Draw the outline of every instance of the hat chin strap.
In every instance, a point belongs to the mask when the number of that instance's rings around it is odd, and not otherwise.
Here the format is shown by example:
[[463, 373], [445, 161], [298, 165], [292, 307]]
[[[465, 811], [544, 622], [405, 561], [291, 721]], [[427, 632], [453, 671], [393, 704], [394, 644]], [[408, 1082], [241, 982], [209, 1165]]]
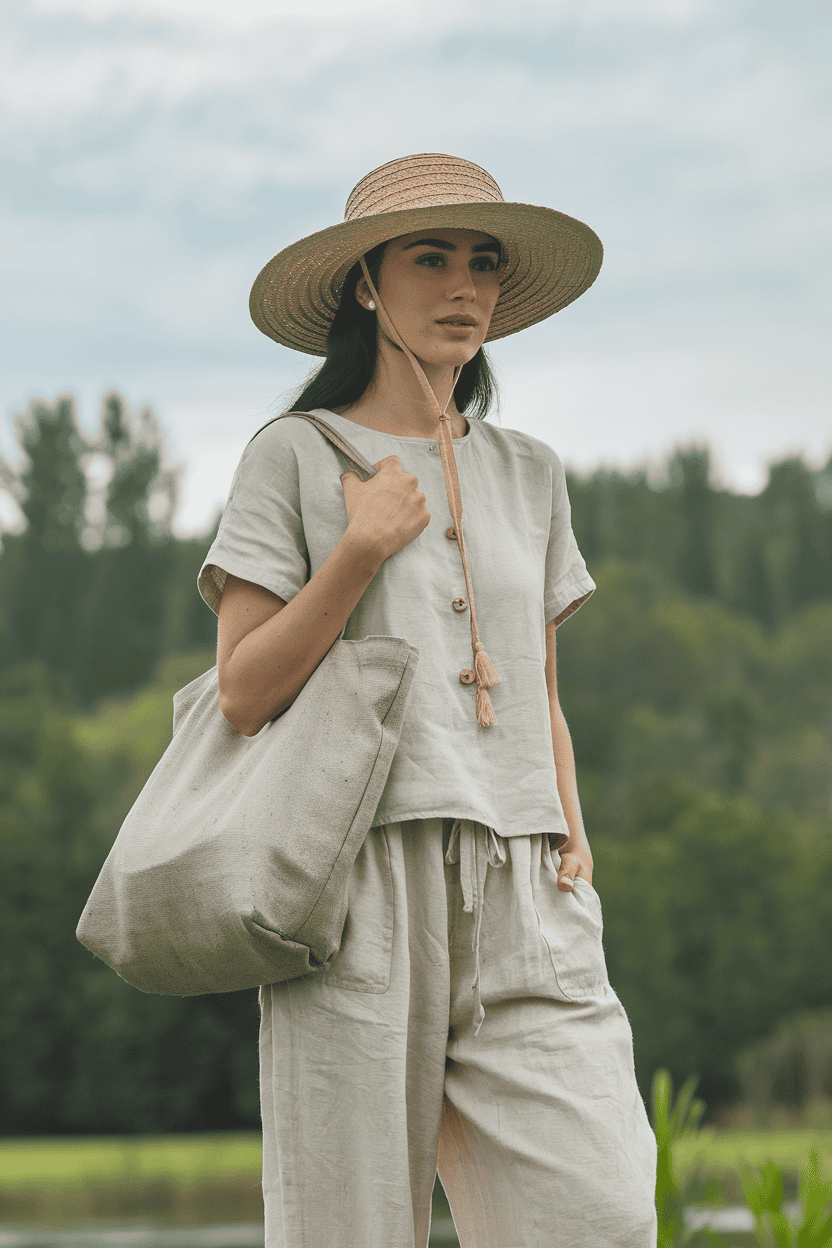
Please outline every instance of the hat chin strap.
[[462, 500], [450, 426], [451, 417], [447, 412], [461, 369], [460, 365], [455, 368], [451, 390], [443, 408], [439, 402], [420, 364], [399, 333], [385, 310], [362, 255], [359, 263], [372, 298], [375, 302], [379, 321], [386, 333], [403, 351], [411, 363], [417, 380], [430, 406], [436, 413], [439, 423], [439, 442], [449, 507], [460, 552], [468, 597], [470, 611], [473, 657], [473, 671], [464, 668], [459, 677], [466, 684], [476, 679], [476, 716], [478, 724], [484, 727], [491, 726], [497, 722], [487, 690], [500, 681], [480, 639], [477, 625], [473, 591], [462, 527]]

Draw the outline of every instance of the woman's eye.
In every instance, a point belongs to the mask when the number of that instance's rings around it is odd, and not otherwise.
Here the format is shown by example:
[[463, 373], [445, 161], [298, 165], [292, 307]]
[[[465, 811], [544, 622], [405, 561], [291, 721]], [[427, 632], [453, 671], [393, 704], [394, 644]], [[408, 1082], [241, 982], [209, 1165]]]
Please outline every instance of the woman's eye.
[[444, 257], [439, 253], [427, 253], [417, 258], [417, 263], [425, 265], [429, 267], [438, 267], [445, 263]]
[[497, 266], [494, 260], [489, 256], [476, 257], [472, 262], [472, 267], [479, 271], [489, 272], [496, 271]]

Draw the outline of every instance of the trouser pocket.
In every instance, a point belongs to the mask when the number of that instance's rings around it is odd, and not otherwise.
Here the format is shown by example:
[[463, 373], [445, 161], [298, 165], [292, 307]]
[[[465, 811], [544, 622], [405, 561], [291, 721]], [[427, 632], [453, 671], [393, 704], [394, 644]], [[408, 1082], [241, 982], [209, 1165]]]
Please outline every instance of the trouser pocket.
[[533, 891], [540, 924], [540, 933], [547, 949], [560, 993], [568, 1001], [582, 1001], [605, 994], [609, 986], [602, 941], [603, 924], [600, 898], [591, 884], [581, 877], [576, 878], [573, 892], [562, 892], [557, 885], [557, 871], [560, 860], [556, 850], [553, 854], [546, 837], [542, 837], [542, 849], [538, 876], [533, 881]]
[[385, 827], [377, 827], [370, 830], [358, 854], [349, 882], [347, 917], [339, 951], [319, 976], [319, 983], [352, 991], [370, 993], [385, 993], [390, 986], [393, 939], [393, 890], [391, 861]]

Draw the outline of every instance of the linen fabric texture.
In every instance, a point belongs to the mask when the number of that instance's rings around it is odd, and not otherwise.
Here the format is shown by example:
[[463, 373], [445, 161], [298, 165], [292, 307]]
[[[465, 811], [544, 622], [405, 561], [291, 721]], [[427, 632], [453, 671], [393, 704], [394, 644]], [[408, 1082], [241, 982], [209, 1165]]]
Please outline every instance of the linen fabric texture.
[[77, 927], [77, 938], [139, 990], [179, 996], [234, 991], [307, 974], [325, 964], [339, 949], [346, 916], [350, 873], [373, 816], [395, 749], [419, 653], [404, 638], [380, 637], [353, 641], [337, 640], [288, 710], [249, 739], [226, 722], [220, 710], [216, 666], [175, 694], [173, 738], [130, 811], [103, 866]]
[[[340, 952], [321, 974], [261, 989], [261, 1094], [267, 1248], [427, 1248], [436, 1164], [464, 1248], [656, 1248], [655, 1140], [635, 1081], [630, 1023], [608, 981], [602, 944], [601, 902], [592, 886], [579, 876], [572, 894], [557, 890], [557, 857], [544, 834], [502, 839], [491, 829], [466, 820], [428, 819], [371, 829], [357, 857], [350, 883], [348, 919]], [[485, 1008], [477, 1033], [477, 997]]]
[[[489, 691], [498, 723], [486, 728], [475, 723], [475, 686], [459, 680], [472, 661], [469, 610], [452, 605], [466, 594], [458, 544], [445, 535], [452, 526], [438, 441], [378, 432], [323, 409], [314, 412], [342, 433], [372, 463], [397, 454], [405, 471], [416, 473], [432, 517], [429, 525], [415, 540], [385, 560], [348, 621], [343, 637], [406, 636], [421, 654], [398, 745], [372, 826], [430, 817], [456, 817], [479, 821], [506, 838], [546, 832], [555, 846], [566, 842], [568, 830], [558, 795], [545, 668], [545, 624], [566, 619], [595, 589], [573, 535], [563, 465], [550, 446], [524, 433], [471, 419], [466, 437], [453, 440], [463, 501], [463, 521], [481, 637], [501, 680]], [[217, 612], [227, 573], [264, 587], [288, 603], [329, 556], [346, 530], [348, 518], [339, 475], [350, 467], [305, 419], [288, 416], [269, 423], [244, 448], [217, 534], [197, 579], [202, 598]]]

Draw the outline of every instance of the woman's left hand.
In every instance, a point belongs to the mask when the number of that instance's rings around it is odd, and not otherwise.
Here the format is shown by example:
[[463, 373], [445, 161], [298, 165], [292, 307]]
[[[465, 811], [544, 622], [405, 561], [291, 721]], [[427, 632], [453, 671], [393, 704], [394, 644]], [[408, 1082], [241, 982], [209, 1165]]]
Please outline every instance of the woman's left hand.
[[569, 892], [573, 891], [575, 878], [579, 876], [588, 882], [592, 883], [593, 862], [587, 846], [587, 852], [583, 853], [570, 851], [566, 848], [560, 852], [560, 864], [558, 868], [557, 879], [559, 891]]

